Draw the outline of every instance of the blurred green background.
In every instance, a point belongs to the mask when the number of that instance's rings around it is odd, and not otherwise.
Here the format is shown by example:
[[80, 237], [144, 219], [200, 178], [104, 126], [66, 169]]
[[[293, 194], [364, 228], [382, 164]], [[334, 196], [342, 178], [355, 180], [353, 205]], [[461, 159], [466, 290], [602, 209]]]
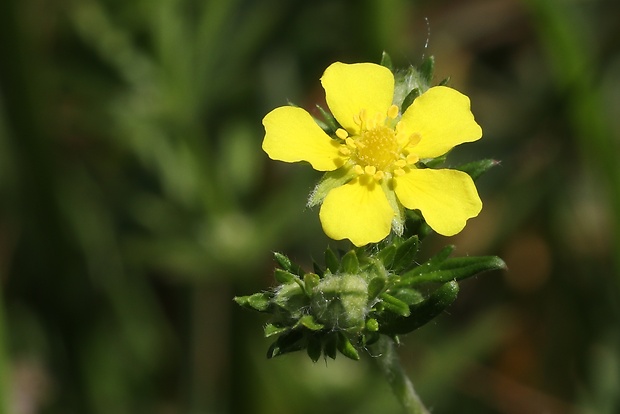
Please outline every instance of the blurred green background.
[[247, 0], [2, 0], [0, 7], [0, 394], [0, 413], [401, 413], [396, 399], [367, 361], [356, 363], [342, 359], [313, 364], [302, 354], [266, 360], [261, 316], [237, 308], [231, 298], [272, 286], [272, 250], [281, 251], [309, 265], [330, 242], [322, 233], [315, 210], [305, 209], [305, 199], [320, 175], [308, 167], [271, 162], [261, 150], [263, 114], [290, 101], [311, 109], [324, 98], [318, 78], [331, 62], [379, 61], [385, 49], [397, 64], [419, 64], [424, 56], [435, 55], [437, 81], [450, 75], [453, 86], [469, 95], [485, 138], [456, 150], [448, 160], [453, 164], [489, 157], [503, 162], [478, 181], [485, 208], [458, 237], [431, 237], [426, 247], [431, 254], [446, 243], [456, 243], [458, 255], [501, 255], [510, 269], [463, 282], [458, 302], [436, 322], [404, 338], [399, 352], [424, 401], [436, 413], [620, 413], [620, 3], [614, 0], [462, 0], [428, 1], [380, 0], [251, 1]]

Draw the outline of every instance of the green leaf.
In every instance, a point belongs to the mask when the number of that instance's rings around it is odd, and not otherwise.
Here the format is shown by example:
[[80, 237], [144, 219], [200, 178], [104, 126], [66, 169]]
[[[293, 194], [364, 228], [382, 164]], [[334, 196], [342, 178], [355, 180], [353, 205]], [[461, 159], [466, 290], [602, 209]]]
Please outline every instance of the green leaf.
[[416, 285], [429, 282], [440, 283], [444, 283], [451, 280], [461, 280], [486, 271], [506, 269], [505, 261], [496, 256], [484, 256], [482, 257], [469, 257], [451, 258], [441, 262], [433, 266], [421, 266], [402, 276], [400, 283], [403, 284]]
[[283, 333], [284, 332], [289, 329], [288, 327], [275, 325], [277, 324], [268, 323], [264, 328], [264, 335], [266, 338]]
[[311, 315], [305, 315], [300, 319], [296, 325], [300, 325], [303, 326], [312, 331], [319, 331], [324, 328], [324, 325], [315, 321], [313, 316]]
[[391, 311], [391, 312], [404, 317], [409, 316], [410, 312], [409, 306], [404, 302], [387, 293], [383, 293], [379, 296], [382, 300], [382, 303], [385, 309]]
[[500, 162], [496, 160], [490, 159], [486, 159], [484, 160], [476, 161], [456, 167], [456, 169], [464, 172], [471, 176], [473, 180], [477, 179], [483, 174], [490, 169], [500, 164]]
[[446, 77], [448, 78], [445, 78], [441, 81], [440, 81], [438, 85], [441, 86], [447, 86], [450, 82], [451, 78], [450, 77]]
[[336, 274], [338, 271], [340, 264], [340, 262], [337, 256], [328, 246], [325, 252], [325, 259], [326, 267], [330, 270], [332, 274]]
[[338, 332], [337, 349], [345, 356], [353, 360], [359, 361], [360, 357], [357, 350], [350, 341], [342, 332]]
[[274, 252], [274, 257], [279, 266], [283, 269], [296, 275], [301, 277], [304, 273], [300, 266], [294, 263], [286, 256], [278, 252]]
[[421, 95], [420, 89], [416, 88], [414, 88], [406, 95], [401, 106], [401, 113], [404, 113], [417, 97]]
[[307, 204], [308, 207], [313, 207], [321, 203], [329, 192], [334, 188], [342, 186], [353, 178], [356, 173], [350, 168], [339, 168], [335, 170], [325, 173], [309, 197]]
[[248, 296], [235, 297], [233, 300], [238, 304], [243, 307], [261, 312], [267, 311], [270, 305], [271, 301], [271, 295], [268, 293], [255, 293], [255, 294]]
[[398, 246], [394, 257], [392, 269], [397, 273], [401, 271], [410, 267], [415, 260], [419, 247], [419, 240], [416, 234], [408, 239]]
[[420, 66], [419, 71], [420, 75], [422, 79], [426, 84], [430, 86], [433, 78], [435, 59], [434, 61], [434, 56], [430, 56], [424, 60]]
[[318, 285], [320, 281], [320, 277], [316, 274], [312, 273], [307, 273], [304, 277], [304, 282], [306, 294], [310, 296], [313, 294], [315, 289]]
[[326, 133], [331, 134], [335, 133], [335, 132], [340, 126], [334, 116], [319, 105], [317, 104], [316, 106], [319, 111], [320, 112], [323, 119], [322, 120], [327, 129]]
[[339, 273], [357, 274], [359, 271], [359, 261], [355, 250], [351, 250], [342, 257], [339, 269]]
[[307, 350], [307, 353], [310, 358], [313, 362], [317, 362], [319, 360], [322, 353], [322, 346], [321, 341], [313, 336], [312, 335], [309, 339]]
[[421, 293], [414, 289], [405, 287], [395, 290], [390, 290], [390, 294], [396, 298], [404, 302], [410, 306], [422, 302], [424, 298]]
[[267, 354], [267, 358], [270, 359], [277, 356], [292, 352], [298, 351], [304, 348], [306, 344], [305, 337], [301, 331], [296, 330], [292, 330], [281, 335], [269, 348]]
[[380, 65], [390, 69], [390, 71], [394, 71], [392, 70], [394, 69], [392, 60], [389, 54], [385, 51], [383, 51], [380, 63]]
[[432, 293], [428, 298], [416, 305], [410, 306], [410, 316], [387, 319], [382, 323], [380, 321], [380, 332], [390, 336], [406, 334], [424, 325], [439, 315], [449, 306], [453, 303], [458, 294], [459, 288], [457, 282], [453, 281], [441, 286]]
[[392, 267], [397, 248], [395, 244], [391, 243], [379, 251], [375, 257], [380, 260], [383, 264], [385, 268], [391, 269]]
[[381, 277], [375, 277], [369, 282], [368, 287], [368, 302], [373, 302], [376, 298], [378, 296], [382, 293], [385, 287], [386, 283], [385, 279]]
[[338, 347], [338, 340], [337, 336], [335, 332], [333, 332], [325, 337], [323, 345], [324, 354], [332, 359], [336, 358]]
[[276, 268], [274, 271], [274, 277], [278, 283], [283, 284], [294, 283], [297, 278], [299, 277], [285, 270]]

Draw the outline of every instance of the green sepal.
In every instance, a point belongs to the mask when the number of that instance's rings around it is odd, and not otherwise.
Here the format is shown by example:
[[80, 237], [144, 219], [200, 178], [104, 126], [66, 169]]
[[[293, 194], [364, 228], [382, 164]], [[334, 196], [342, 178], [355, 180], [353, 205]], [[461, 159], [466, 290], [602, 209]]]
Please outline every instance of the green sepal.
[[382, 293], [385, 288], [386, 284], [386, 280], [381, 277], [375, 277], [369, 282], [368, 287], [368, 302], [371, 303]]
[[421, 162], [417, 164], [422, 168], [436, 168], [444, 164], [448, 156], [448, 153], [447, 153], [443, 155], [435, 158], [430, 159], [426, 159]]
[[336, 274], [337, 273], [340, 266], [340, 262], [337, 256], [329, 246], [325, 251], [325, 262], [327, 269], [329, 269], [332, 274]]
[[482, 257], [467, 257], [451, 258], [429, 266], [423, 265], [407, 273], [401, 277], [400, 283], [412, 286], [430, 282], [437, 283], [444, 283], [451, 280], [461, 280], [486, 271], [506, 269], [505, 261], [496, 256], [484, 256]]
[[490, 159], [486, 159], [482, 160], [469, 163], [457, 167], [454, 169], [467, 173], [474, 180], [478, 179], [480, 176], [490, 169], [500, 164], [500, 162], [496, 160]]
[[438, 83], [439, 86], [446, 86], [450, 83], [451, 77], [448, 76]]
[[381, 298], [384, 309], [396, 314], [400, 316], [406, 317], [410, 315], [409, 305], [397, 298], [389, 294], [384, 292], [379, 297]]
[[345, 356], [353, 360], [358, 361], [360, 358], [359, 354], [357, 350], [350, 341], [347, 336], [342, 333], [343, 332], [338, 332], [337, 349]]
[[298, 276], [288, 271], [282, 269], [276, 268], [274, 271], [274, 277], [278, 283], [282, 284], [286, 284], [293, 283], [299, 278]]
[[264, 312], [268, 310], [271, 302], [271, 298], [270, 294], [266, 293], [255, 293], [255, 294], [247, 296], [234, 297], [234, 301], [239, 305], [243, 307], [261, 312]]
[[[385, 247], [379, 251], [375, 257], [380, 260], [383, 264], [385, 268], [392, 268], [393, 263], [397, 248], [394, 242]], [[396, 240], [399, 237], [395, 237]]]
[[350, 168], [338, 168], [337, 170], [331, 171], [325, 173], [310, 195], [307, 204], [308, 207], [313, 207], [321, 203], [330, 191], [335, 188], [344, 185], [354, 177], [356, 173]]
[[365, 326], [367, 331], [372, 332], [377, 332], [379, 329], [379, 324], [377, 320], [373, 318], [371, 318], [366, 321], [366, 325]]
[[355, 250], [351, 250], [344, 255], [341, 260], [339, 269], [339, 273], [355, 274], [359, 272], [359, 261]]
[[392, 266], [392, 270], [397, 273], [405, 269], [408, 269], [414, 262], [418, 252], [419, 248], [419, 239], [417, 235], [414, 235], [406, 240], [396, 248], [395, 256], [394, 257]]
[[419, 88], [414, 88], [406, 95], [401, 106], [401, 113], [404, 113], [409, 107], [417, 97], [419, 97], [421, 93]]
[[311, 273], [307, 273], [304, 277], [303, 282], [304, 280], [305, 289], [306, 293], [308, 296], [312, 296], [321, 279], [320, 278], [317, 274]]
[[274, 258], [278, 264], [282, 269], [297, 275], [298, 276], [303, 276], [304, 273], [300, 266], [294, 263], [285, 255], [278, 252], [274, 252]]
[[321, 341], [313, 336], [311, 336], [308, 342], [307, 353], [310, 358], [313, 362], [317, 362], [320, 358], [322, 354], [322, 345]]
[[385, 67], [389, 69], [391, 72], [394, 69], [392, 60], [389, 54], [385, 51], [383, 51], [380, 63], [380, 65]]
[[272, 343], [267, 352], [267, 357], [268, 359], [288, 353], [298, 351], [304, 348], [306, 344], [305, 335], [300, 330], [292, 330], [281, 334], [274, 343]]
[[272, 336], [280, 334], [288, 330], [289, 328], [285, 326], [279, 326], [275, 324], [269, 323], [263, 329], [265, 338], [268, 338]]
[[394, 290], [390, 290], [390, 294], [396, 298], [404, 302], [409, 306], [414, 305], [423, 301], [424, 299], [423, 295], [418, 291], [414, 289], [406, 287], [404, 287]]
[[321, 114], [323, 123], [326, 128], [323, 128], [327, 134], [334, 134], [335, 132], [340, 126], [334, 116], [319, 105], [315, 105]]
[[441, 286], [437, 289], [425, 300], [415, 305], [409, 307], [410, 311], [410, 316], [406, 317], [399, 317], [392, 319], [388, 319], [382, 323], [380, 321], [380, 332], [390, 336], [402, 335], [410, 332], [424, 325], [439, 315], [449, 306], [454, 302], [458, 294], [459, 288], [457, 282], [453, 281]]
[[338, 337], [334, 331], [326, 336], [323, 345], [323, 351], [326, 356], [332, 359], [335, 359], [337, 355], [338, 345]]
[[293, 327], [296, 328], [299, 326], [302, 326], [312, 331], [319, 331], [324, 328], [324, 325], [315, 321], [314, 317], [311, 315], [304, 315], [304, 316], [300, 318], [296, 325]]
[[430, 56], [425, 59], [420, 66], [419, 71], [421, 78], [426, 84], [430, 86], [431, 82], [432, 82], [434, 70], [435, 62], [434, 56]]

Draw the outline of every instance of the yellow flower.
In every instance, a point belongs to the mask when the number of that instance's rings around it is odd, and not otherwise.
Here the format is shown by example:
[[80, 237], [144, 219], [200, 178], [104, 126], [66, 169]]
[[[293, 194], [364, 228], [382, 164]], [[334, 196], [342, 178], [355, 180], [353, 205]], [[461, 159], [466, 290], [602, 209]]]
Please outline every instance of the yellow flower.
[[447, 169], [418, 168], [418, 161], [442, 156], [456, 145], [477, 140], [483, 135], [471, 112], [469, 98], [455, 90], [444, 86], [432, 87], [417, 98], [401, 115], [397, 106], [393, 104], [395, 81], [392, 72], [383, 66], [369, 63], [347, 64], [336, 62], [327, 68], [321, 80], [326, 96], [327, 105], [341, 127], [331, 136], [324, 132], [307, 111], [298, 107], [288, 106], [276, 108], [264, 117], [263, 122], [266, 131], [262, 147], [271, 159], [287, 162], [307, 161], [315, 170], [333, 172], [332, 188], [309, 205], [322, 202], [319, 215], [325, 233], [334, 240], [348, 239], [357, 246], [380, 241], [389, 235], [391, 228], [402, 234], [403, 208], [419, 210], [430, 227], [442, 235], [451, 236], [461, 231], [468, 219], [477, 216], [483, 206], [472, 179], [464, 172]]

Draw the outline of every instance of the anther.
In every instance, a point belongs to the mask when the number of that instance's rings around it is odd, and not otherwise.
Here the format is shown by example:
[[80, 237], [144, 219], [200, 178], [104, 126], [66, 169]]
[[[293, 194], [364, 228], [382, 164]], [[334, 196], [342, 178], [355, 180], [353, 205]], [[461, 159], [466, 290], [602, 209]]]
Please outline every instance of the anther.
[[358, 164], [353, 167], [354, 172], [359, 175], [363, 175], [364, 173], [364, 169]]
[[348, 156], [351, 154], [351, 150], [346, 146], [342, 145], [339, 148], [339, 153], [344, 156]]
[[394, 119], [398, 116], [399, 110], [398, 106], [396, 105], [391, 105], [387, 112], [387, 116], [392, 119]]
[[377, 171], [376, 167], [372, 166], [366, 166], [364, 169], [364, 171], [367, 175], [374, 176]]
[[409, 166], [410, 165], [417, 163], [419, 160], [419, 156], [418, 156], [415, 154], [408, 154], [406, 158], [406, 162]]
[[346, 145], [352, 149], [356, 149], [357, 147], [355, 140], [353, 138], [347, 137], [345, 140]]
[[374, 174], [373, 178], [377, 181], [379, 181], [383, 179], [384, 177], [384, 172], [382, 171], [378, 171]]
[[393, 164], [396, 166], [400, 168], [402, 168], [406, 166], [407, 165], [407, 161], [403, 159], [399, 159]]
[[414, 133], [409, 137], [409, 141], [408, 146], [414, 146], [418, 144], [421, 140], [422, 136], [418, 133]]
[[393, 174], [396, 176], [403, 176], [405, 173], [406, 172], [402, 169], [400, 168], [393, 170]]
[[338, 128], [335, 133], [336, 133], [336, 136], [341, 139], [344, 140], [348, 137], [348, 132], [345, 130], [341, 128]]

